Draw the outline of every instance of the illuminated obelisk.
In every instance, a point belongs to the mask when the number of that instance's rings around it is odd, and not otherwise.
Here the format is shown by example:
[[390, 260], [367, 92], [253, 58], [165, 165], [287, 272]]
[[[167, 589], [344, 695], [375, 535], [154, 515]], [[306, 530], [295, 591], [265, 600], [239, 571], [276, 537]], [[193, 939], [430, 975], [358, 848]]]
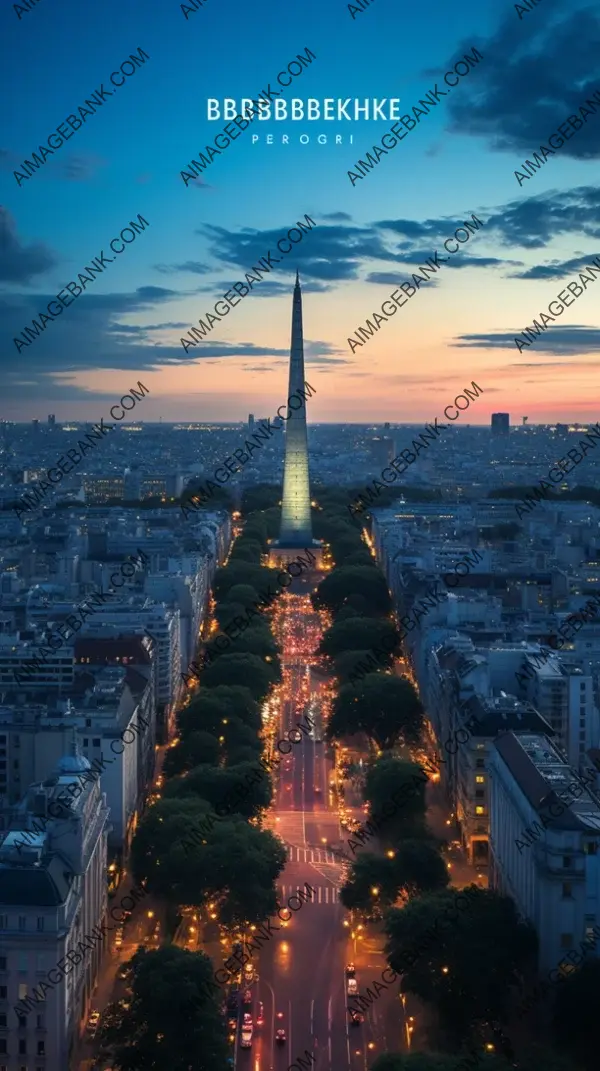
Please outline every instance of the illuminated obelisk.
[[[313, 540], [312, 533], [306, 411], [306, 400], [294, 410], [290, 405], [285, 434], [285, 452], [280, 539], [272, 545], [276, 557], [282, 557], [282, 552], [296, 548], [322, 546]], [[293, 397], [296, 403], [306, 396], [303, 343], [302, 296], [299, 278], [297, 272], [293, 298], [289, 381], [288, 399]]]

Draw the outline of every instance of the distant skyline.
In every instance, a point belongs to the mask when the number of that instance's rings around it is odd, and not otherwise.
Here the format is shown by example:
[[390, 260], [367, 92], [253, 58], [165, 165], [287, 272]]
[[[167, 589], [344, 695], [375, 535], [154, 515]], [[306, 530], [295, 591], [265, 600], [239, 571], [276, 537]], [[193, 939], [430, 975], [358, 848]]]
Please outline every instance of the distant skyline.
[[[240, 422], [249, 412], [273, 414], [286, 397], [294, 273], [299, 268], [303, 289], [306, 377], [317, 390], [307, 410], [308, 424], [417, 424], [430, 420], [474, 380], [484, 389], [472, 425], [488, 425], [492, 411], [509, 411], [515, 424], [596, 422], [600, 358], [599, 281], [522, 353], [513, 342], [600, 251], [600, 198], [596, 177], [600, 147], [600, 108], [525, 180], [515, 175], [598, 87], [600, 16], [592, 0], [548, 1], [519, 17], [513, 3], [492, 8], [467, 0], [456, 10], [442, 0], [402, 11], [390, 0], [380, 0], [352, 19], [346, 4], [311, 1], [284, 10], [272, 0], [205, 5], [184, 18], [179, 4], [148, 3], [133, 10], [110, 0], [98, 6], [38, 4], [18, 20], [11, 4], [0, 11], [0, 28], [7, 46], [1, 78], [12, 102], [0, 151], [0, 419], [28, 422], [51, 411], [60, 420], [98, 420], [104, 407], [142, 379], [149, 389], [144, 422]], [[179, 175], [225, 125], [207, 121], [207, 99], [254, 97], [307, 46], [317, 57], [284, 93], [286, 99], [399, 98], [403, 116], [474, 46], [484, 57], [378, 165], [353, 186], [347, 173], [382, 137], [391, 123], [380, 121], [258, 121], [214, 160], [199, 183], [185, 186]], [[307, 212], [318, 225], [198, 346], [186, 353], [180, 339]], [[353, 354], [347, 340], [474, 212], [485, 226], [368, 341]], [[20, 354], [12, 341], [141, 212], [150, 227]], [[140, 47], [149, 58], [28, 180], [18, 185], [13, 174], [64, 121]]]

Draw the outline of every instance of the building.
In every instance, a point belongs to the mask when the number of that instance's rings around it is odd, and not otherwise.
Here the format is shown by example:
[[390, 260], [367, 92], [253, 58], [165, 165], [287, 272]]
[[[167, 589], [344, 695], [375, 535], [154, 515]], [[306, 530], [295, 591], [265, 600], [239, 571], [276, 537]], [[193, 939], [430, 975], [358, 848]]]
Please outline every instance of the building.
[[[74, 742], [71, 753], [60, 760], [53, 775], [40, 783], [31, 785], [20, 805], [14, 809], [11, 831], [4, 836], [0, 849], [0, 975], [2, 1016], [0, 1020], [0, 1065], [8, 1071], [64, 1071], [69, 1065], [69, 1058], [96, 983], [105, 944], [97, 929], [105, 920], [107, 905], [107, 832], [108, 808], [98, 780], [89, 779], [90, 764], [80, 755]], [[69, 807], [58, 798], [74, 784], [80, 789], [79, 797], [72, 793]], [[80, 942], [86, 942], [90, 950], [83, 956], [76, 951]], [[72, 968], [66, 975], [56, 968], [71, 962]]]
[[494, 742], [489, 762], [490, 824], [490, 886], [513, 899], [521, 915], [532, 923], [539, 940], [539, 968], [543, 971], [557, 967], [565, 955], [581, 941], [594, 938], [594, 928], [600, 921], [600, 800], [569, 765], [561, 752], [545, 734], [508, 733]]
[[495, 436], [508, 436], [510, 428], [510, 417], [508, 413], [493, 413], [491, 416], [491, 433]]
[[255, 421], [254, 414], [250, 413], [248, 416], [247, 429], [250, 435], [253, 433]]

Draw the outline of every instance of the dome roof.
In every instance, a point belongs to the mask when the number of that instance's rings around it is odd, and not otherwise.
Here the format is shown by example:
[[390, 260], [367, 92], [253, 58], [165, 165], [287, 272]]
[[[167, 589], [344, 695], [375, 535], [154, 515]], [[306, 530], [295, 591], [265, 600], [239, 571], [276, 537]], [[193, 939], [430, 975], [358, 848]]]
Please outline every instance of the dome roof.
[[66, 755], [61, 758], [57, 764], [57, 770], [61, 775], [82, 772], [91, 769], [91, 764], [85, 756], [78, 754], [74, 755]]
[[86, 757], [81, 754], [76, 730], [74, 726], [71, 731], [71, 742], [69, 752], [61, 758], [57, 764], [57, 770], [61, 775], [70, 774], [76, 774], [91, 769], [91, 764]]

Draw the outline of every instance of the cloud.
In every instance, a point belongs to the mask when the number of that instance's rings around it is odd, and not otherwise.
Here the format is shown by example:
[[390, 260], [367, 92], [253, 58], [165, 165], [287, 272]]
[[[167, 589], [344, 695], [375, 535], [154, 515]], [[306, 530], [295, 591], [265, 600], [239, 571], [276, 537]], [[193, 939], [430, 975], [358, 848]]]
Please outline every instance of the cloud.
[[[487, 40], [479, 42], [478, 47], [484, 57], [468, 78], [468, 90], [452, 95], [447, 102], [450, 131], [461, 136], [483, 137], [492, 151], [517, 153], [522, 159], [547, 141], [550, 134], [570, 116], [579, 114], [579, 107], [596, 92], [600, 84], [600, 17], [587, 0], [572, 0], [566, 9], [561, 0], [544, 0], [543, 14], [532, 12], [519, 20], [511, 4], [495, 32]], [[598, 117], [592, 116], [559, 150], [561, 156], [581, 160], [599, 158]], [[464, 42], [464, 52], [470, 51], [473, 41]], [[456, 56], [464, 54], [462, 47], [456, 50]], [[519, 167], [516, 159], [508, 168]]]
[[[586, 353], [600, 353], [600, 329], [583, 325], [562, 326], [558, 325], [550, 327], [543, 337], [539, 336], [529, 348], [531, 358], [537, 353], [546, 355], [555, 353], [564, 356]], [[513, 331], [484, 334], [468, 334], [459, 336], [451, 345], [457, 348], [499, 349], [516, 349], [514, 337], [521, 336], [521, 328]]]
[[102, 158], [92, 155], [72, 155], [61, 161], [58, 168], [59, 172], [69, 181], [82, 182], [91, 180], [101, 168], [105, 166], [105, 162]]
[[209, 274], [215, 270], [201, 262], [189, 260], [181, 264], [170, 265], [164, 264], [160, 264], [154, 265], [154, 269], [164, 274], [173, 274], [185, 272], [203, 275]]
[[14, 220], [6, 208], [0, 206], [0, 280], [18, 283], [26, 284], [36, 275], [45, 273], [57, 263], [55, 256], [43, 243], [33, 243], [25, 246], [18, 237]]
[[[584, 256], [580, 256], [564, 261], [552, 260], [543, 265], [538, 265], [528, 269], [524, 272], [511, 274], [510, 278], [533, 279], [553, 279], [564, 278], [568, 275], [582, 271], [590, 264], [598, 270], [598, 263], [594, 264], [594, 260], [598, 261], [598, 252]], [[593, 271], [592, 277], [596, 277]]]

